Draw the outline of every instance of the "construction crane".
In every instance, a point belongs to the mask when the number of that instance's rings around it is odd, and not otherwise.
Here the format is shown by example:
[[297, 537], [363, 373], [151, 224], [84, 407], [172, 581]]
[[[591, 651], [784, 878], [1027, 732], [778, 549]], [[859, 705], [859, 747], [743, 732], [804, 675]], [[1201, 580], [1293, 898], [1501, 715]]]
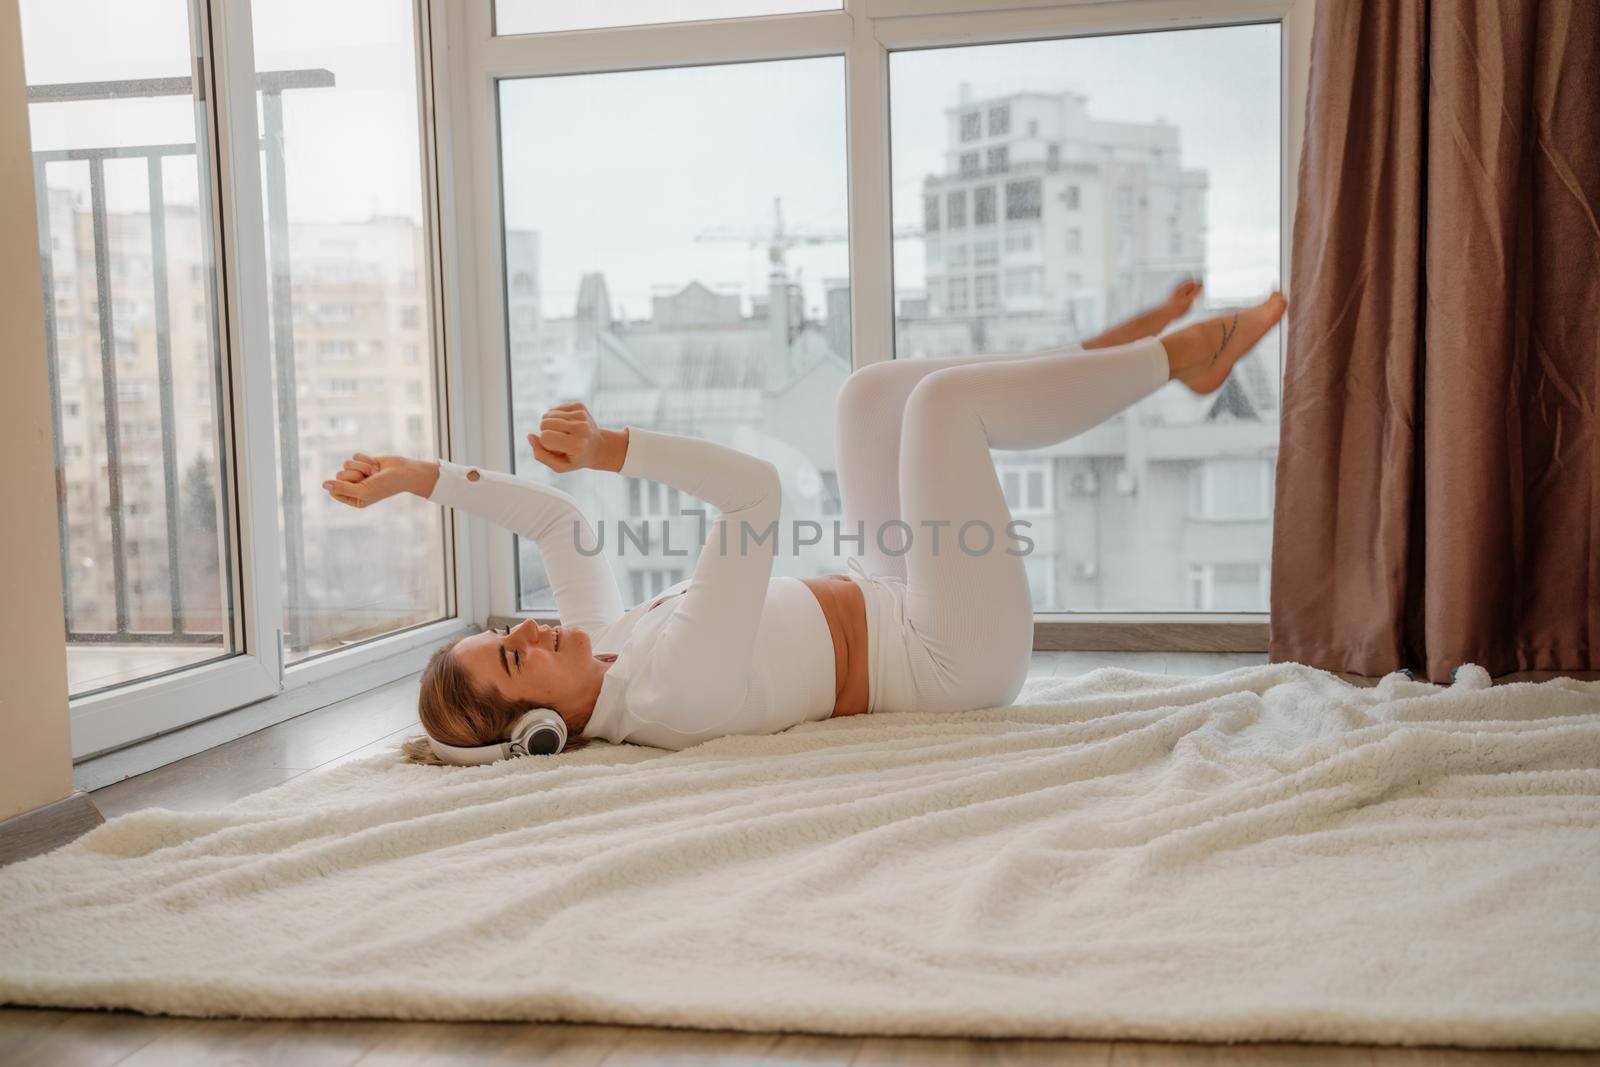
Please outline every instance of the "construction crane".
[[[723, 226], [702, 229], [695, 236], [696, 242], [729, 242], [746, 243], [753, 249], [766, 244], [770, 269], [787, 277], [786, 252], [795, 247], [848, 242], [848, 231], [840, 229], [792, 228], [785, 223], [781, 196], [774, 196], [773, 201], [773, 223], [767, 229]], [[898, 227], [894, 232], [895, 239], [922, 236], [924, 231], [920, 225]]]

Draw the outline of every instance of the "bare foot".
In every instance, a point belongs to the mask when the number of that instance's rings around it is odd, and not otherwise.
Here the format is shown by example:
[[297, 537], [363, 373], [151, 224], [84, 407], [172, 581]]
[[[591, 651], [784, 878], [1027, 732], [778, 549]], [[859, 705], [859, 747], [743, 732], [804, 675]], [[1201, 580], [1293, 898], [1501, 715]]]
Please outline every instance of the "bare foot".
[[1249, 351], [1285, 313], [1287, 305], [1281, 292], [1273, 292], [1263, 303], [1220, 317], [1206, 320], [1173, 332], [1161, 338], [1168, 355], [1171, 378], [1180, 381], [1199, 394], [1211, 393], [1220, 388], [1237, 361]]
[[1085, 349], [1104, 348], [1157, 336], [1169, 325], [1188, 311], [1202, 289], [1202, 283], [1196, 279], [1179, 284], [1163, 303], [1081, 344]]
[[1203, 289], [1203, 282], [1195, 278], [1179, 284], [1161, 306], [1150, 313], [1159, 323], [1156, 330], [1158, 332], [1174, 321], [1186, 314]]

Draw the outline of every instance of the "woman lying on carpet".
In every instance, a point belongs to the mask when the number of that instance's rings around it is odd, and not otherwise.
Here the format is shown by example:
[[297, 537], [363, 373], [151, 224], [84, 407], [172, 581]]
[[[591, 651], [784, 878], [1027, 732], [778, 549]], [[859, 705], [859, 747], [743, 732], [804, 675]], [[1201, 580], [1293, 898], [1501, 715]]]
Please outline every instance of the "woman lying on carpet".
[[1164, 305], [1088, 342], [1020, 357], [973, 356], [883, 361], [854, 371], [838, 393], [836, 432], [844, 531], [853, 538], [860, 523], [865, 564], [852, 557], [849, 574], [800, 579], [771, 576], [781, 492], [777, 470], [767, 462], [707, 441], [631, 427], [600, 429], [582, 404], [559, 404], [528, 437], [537, 459], [555, 471], [605, 470], [664, 483], [719, 510], [688, 582], [626, 612], [588, 521], [570, 495], [531, 481], [447, 462], [358, 454], [324, 487], [337, 501], [360, 508], [405, 491], [485, 518], [536, 542], [553, 588], [561, 626], [531, 621], [462, 638], [434, 654], [423, 674], [418, 713], [428, 736], [407, 742], [406, 754], [418, 762], [481, 763], [529, 752], [553, 752], [591, 737], [679, 750], [722, 735], [773, 733], [807, 721], [885, 710], [959, 711], [1010, 704], [1025, 680], [1032, 648], [1033, 612], [1023, 558], [989, 450], [1046, 447], [1093, 428], [1175, 378], [1199, 394], [1218, 390], [1233, 366], [1283, 315], [1286, 301], [1276, 291], [1260, 305], [1156, 336], [1190, 306], [1200, 286], [1187, 282]]

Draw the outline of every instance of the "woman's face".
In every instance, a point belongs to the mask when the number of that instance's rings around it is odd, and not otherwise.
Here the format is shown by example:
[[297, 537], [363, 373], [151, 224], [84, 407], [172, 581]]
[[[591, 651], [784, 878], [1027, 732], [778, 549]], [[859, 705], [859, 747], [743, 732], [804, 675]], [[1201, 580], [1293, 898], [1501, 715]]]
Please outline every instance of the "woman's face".
[[456, 645], [453, 655], [475, 684], [491, 688], [509, 700], [561, 709], [574, 703], [589, 682], [596, 666], [587, 632], [577, 627], [547, 627], [531, 619], [514, 626], [487, 631], [465, 638]]

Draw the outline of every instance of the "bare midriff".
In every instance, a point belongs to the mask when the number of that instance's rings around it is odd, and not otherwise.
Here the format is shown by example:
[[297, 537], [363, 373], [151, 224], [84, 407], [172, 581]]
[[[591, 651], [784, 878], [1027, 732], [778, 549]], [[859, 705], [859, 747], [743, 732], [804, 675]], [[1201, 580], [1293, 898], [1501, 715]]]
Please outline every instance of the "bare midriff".
[[834, 649], [835, 663], [836, 698], [831, 718], [868, 712], [870, 695], [867, 667], [867, 648], [868, 640], [865, 599], [860, 586], [845, 574], [800, 579], [817, 599], [827, 622]]

